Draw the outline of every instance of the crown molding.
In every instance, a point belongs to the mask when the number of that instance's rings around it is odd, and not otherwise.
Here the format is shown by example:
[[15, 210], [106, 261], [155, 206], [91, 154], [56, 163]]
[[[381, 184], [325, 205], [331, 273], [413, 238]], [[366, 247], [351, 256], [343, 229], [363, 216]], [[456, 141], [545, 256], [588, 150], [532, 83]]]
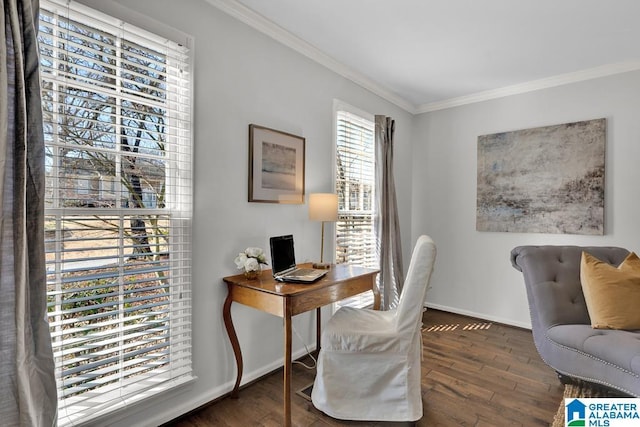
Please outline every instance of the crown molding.
[[377, 83], [326, 54], [314, 46], [296, 36], [259, 14], [235, 0], [205, 0], [210, 4], [222, 11], [290, 48], [322, 65], [338, 74], [412, 114], [421, 114], [530, 92], [603, 77], [633, 71], [640, 70], [640, 61], [630, 61], [605, 65], [575, 72], [567, 73], [532, 81], [462, 96], [424, 104], [417, 106], [399, 96], [389, 89]]
[[419, 114], [441, 110], [484, 101], [496, 99], [564, 85], [633, 71], [640, 70], [640, 61], [628, 61], [619, 63], [606, 65], [579, 71], [554, 76], [546, 78], [496, 89], [484, 91], [473, 94], [425, 104], [417, 107], [414, 114]]
[[314, 46], [296, 36], [259, 14], [235, 0], [205, 0], [210, 4], [231, 16], [272, 38], [284, 45], [313, 60], [349, 80], [368, 90], [412, 114], [415, 114], [415, 106], [397, 95], [387, 88], [377, 83], [326, 54]]

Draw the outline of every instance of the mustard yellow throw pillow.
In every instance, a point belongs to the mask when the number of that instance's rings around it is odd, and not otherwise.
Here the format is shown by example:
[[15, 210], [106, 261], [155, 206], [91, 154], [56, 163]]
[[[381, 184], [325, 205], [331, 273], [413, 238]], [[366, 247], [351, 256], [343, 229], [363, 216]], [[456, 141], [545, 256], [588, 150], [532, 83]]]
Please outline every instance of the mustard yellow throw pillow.
[[580, 275], [583, 292], [593, 328], [602, 329], [625, 329], [629, 330], [640, 329], [640, 258], [632, 251], [617, 268], [585, 252], [582, 252]]

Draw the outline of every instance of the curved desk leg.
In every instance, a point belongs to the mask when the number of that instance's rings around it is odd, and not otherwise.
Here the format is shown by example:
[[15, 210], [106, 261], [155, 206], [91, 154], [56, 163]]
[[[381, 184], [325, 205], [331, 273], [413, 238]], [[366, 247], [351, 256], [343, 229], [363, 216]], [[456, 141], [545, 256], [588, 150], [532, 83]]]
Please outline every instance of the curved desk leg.
[[231, 398], [238, 398], [239, 394], [239, 388], [243, 371], [243, 361], [239, 343], [232, 320], [230, 310], [232, 301], [231, 294], [231, 290], [230, 288], [223, 307], [223, 317], [227, 333], [233, 349], [236, 361], [237, 369], [237, 378], [233, 389], [231, 393]]

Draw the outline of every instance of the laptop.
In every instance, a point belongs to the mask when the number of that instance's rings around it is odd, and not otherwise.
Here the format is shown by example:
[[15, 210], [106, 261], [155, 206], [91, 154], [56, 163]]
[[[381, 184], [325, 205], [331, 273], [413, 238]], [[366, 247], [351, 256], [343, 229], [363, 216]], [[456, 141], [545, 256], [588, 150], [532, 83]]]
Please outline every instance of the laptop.
[[273, 276], [275, 280], [283, 282], [304, 283], [312, 283], [318, 280], [326, 274], [327, 270], [314, 269], [310, 268], [303, 268], [301, 269], [296, 267], [293, 235], [284, 235], [270, 238], [270, 247]]

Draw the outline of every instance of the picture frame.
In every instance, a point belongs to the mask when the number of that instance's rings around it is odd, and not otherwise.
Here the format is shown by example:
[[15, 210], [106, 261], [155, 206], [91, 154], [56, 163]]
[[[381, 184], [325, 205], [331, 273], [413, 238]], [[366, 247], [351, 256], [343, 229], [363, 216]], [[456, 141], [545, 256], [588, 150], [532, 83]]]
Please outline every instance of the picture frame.
[[595, 119], [478, 136], [476, 231], [500, 232], [604, 235], [605, 191], [606, 118]]
[[305, 178], [305, 138], [254, 124], [249, 124], [249, 155], [248, 202], [291, 204], [304, 204]]

